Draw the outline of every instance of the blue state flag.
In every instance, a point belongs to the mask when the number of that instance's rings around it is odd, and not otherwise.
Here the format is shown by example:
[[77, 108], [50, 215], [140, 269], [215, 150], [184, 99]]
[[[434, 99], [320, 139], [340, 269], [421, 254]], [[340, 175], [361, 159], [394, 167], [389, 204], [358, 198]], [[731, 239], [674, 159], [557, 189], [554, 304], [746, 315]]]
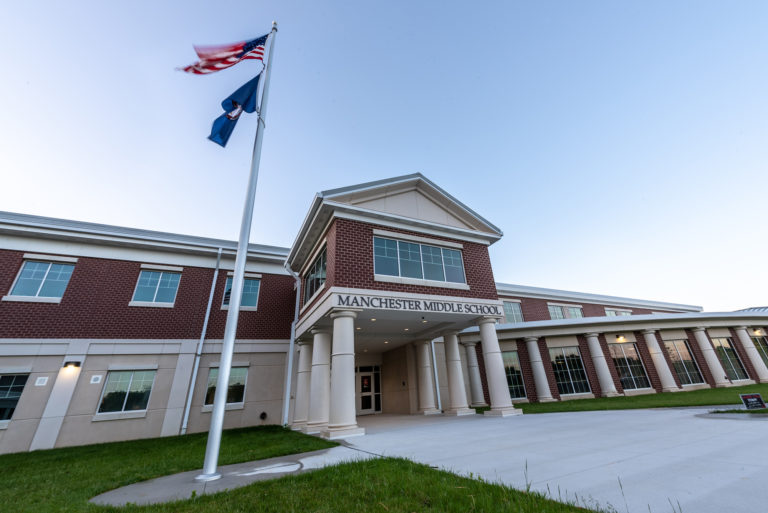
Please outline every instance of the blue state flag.
[[257, 93], [260, 75], [257, 75], [224, 100], [221, 105], [225, 113], [219, 117], [214, 121], [209, 139], [223, 147], [225, 147], [232, 132], [242, 112], [251, 113], [256, 112], [257, 102]]

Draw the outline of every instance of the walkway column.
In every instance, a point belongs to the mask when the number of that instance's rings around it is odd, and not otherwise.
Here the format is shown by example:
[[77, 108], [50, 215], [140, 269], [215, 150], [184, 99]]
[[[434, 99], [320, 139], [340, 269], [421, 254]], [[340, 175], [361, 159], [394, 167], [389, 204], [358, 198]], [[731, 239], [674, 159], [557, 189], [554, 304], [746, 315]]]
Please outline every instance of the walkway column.
[[603, 397], [614, 397], [619, 395], [616, 388], [598, 337], [598, 333], [588, 333], [585, 334], [592, 359], [598, 378]]
[[364, 434], [365, 430], [356, 426], [354, 343], [354, 321], [357, 315], [356, 311], [343, 310], [330, 314], [333, 321], [330, 396], [330, 402], [329, 421], [327, 430], [323, 432], [323, 436], [330, 439], [340, 438]]
[[304, 432], [313, 434], [318, 433], [327, 428], [329, 415], [330, 387], [330, 361], [331, 339], [330, 332], [323, 330], [312, 330], [313, 340], [310, 384], [309, 415]]
[[752, 340], [748, 334], [746, 326], [734, 327], [736, 333], [749, 359], [757, 374], [757, 381], [763, 383], [768, 382], [768, 370]]
[[425, 415], [439, 414], [441, 412], [436, 409], [433, 379], [432, 374], [432, 367], [430, 358], [431, 346], [429, 341], [421, 341], [416, 343], [417, 360], [419, 411]]
[[444, 412], [449, 415], [471, 415], [476, 413], [473, 409], [468, 408], [467, 400], [459, 350], [457, 332], [448, 332], [443, 335], [444, 343], [447, 375], [450, 400], [449, 408]]
[[467, 359], [467, 365], [470, 384], [471, 402], [471, 407], [482, 407], [487, 406], [487, 403], [485, 402], [478, 362], [476, 352], [476, 342], [462, 342], [462, 345], [465, 347]]
[[648, 349], [656, 371], [659, 377], [662, 387], [662, 392], [676, 392], [681, 390], [677, 385], [664, 355], [660, 347], [654, 330], [646, 330], [642, 332]]
[[710, 343], [704, 327], [698, 327], [692, 329], [697, 343], [702, 353], [712, 375], [715, 381], [715, 387], [723, 387], [731, 384], [727, 377], [720, 361], [715, 352], [713, 347]]
[[295, 404], [294, 417], [292, 425], [292, 429], [299, 430], [306, 426], [308, 419], [309, 410], [312, 350], [312, 345], [306, 341], [298, 340], [299, 352], [297, 371], [297, 383], [295, 397]]
[[495, 327], [496, 318], [483, 318], [478, 323], [482, 346], [491, 405], [491, 409], [485, 412], [485, 415], [502, 416], [521, 414], [521, 410], [515, 409], [511, 401], [503, 361]]
[[537, 395], [538, 402], [551, 402], [555, 400], [552, 396], [546, 372], [540, 352], [538, 344], [538, 337], [526, 337], [525, 340], [534, 379]]

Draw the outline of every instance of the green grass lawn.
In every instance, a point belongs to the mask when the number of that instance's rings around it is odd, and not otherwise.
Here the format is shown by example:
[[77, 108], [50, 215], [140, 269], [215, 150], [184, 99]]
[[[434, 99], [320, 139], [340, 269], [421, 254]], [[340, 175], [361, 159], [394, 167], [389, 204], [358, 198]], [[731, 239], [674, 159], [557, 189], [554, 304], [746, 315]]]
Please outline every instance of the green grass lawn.
[[603, 398], [563, 401], [548, 403], [537, 403], [519, 404], [515, 407], [522, 409], [525, 414], [538, 413], [585, 411], [671, 407], [702, 406], [737, 404], [742, 404], [739, 395], [746, 393], [759, 393], [768, 398], [768, 384], [756, 384], [738, 387], [706, 389], [687, 392], [667, 393], [660, 393], [627, 397]]
[[[0, 511], [17, 512], [120, 512], [124, 513], [179, 512], [356, 512], [410, 512], [421, 511], [444, 512], [504, 511], [526, 513], [574, 512], [587, 510], [549, 500], [542, 496], [459, 476], [401, 459], [385, 458], [345, 464], [269, 481], [260, 482], [228, 492], [167, 504], [142, 507], [134, 506], [119, 508], [92, 505], [86, 501], [95, 495], [131, 483], [202, 467], [206, 438], [204, 434], [94, 445], [6, 455], [0, 455]], [[331, 447], [337, 444], [272, 426], [224, 431], [220, 464], [255, 460]]]

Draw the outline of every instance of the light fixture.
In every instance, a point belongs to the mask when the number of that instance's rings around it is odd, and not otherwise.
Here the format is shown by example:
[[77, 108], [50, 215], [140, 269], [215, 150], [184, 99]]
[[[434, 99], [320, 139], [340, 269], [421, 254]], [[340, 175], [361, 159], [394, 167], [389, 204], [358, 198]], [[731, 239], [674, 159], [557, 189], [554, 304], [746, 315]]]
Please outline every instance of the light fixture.
[[423, 316], [421, 317], [422, 321], [420, 322], [424, 323], [427, 323], [428, 322]]
[[404, 328], [404, 331], [409, 331], [409, 328]]
[[66, 368], [74, 368], [79, 367], [81, 366], [81, 362], [77, 361], [65, 361], [63, 367]]
[[364, 352], [368, 352], [368, 349], [364, 349]]
[[616, 335], [616, 341], [621, 343], [626, 342], [626, 339], [624, 335]]
[[370, 318], [371, 322], [375, 322], [376, 320], [376, 318], [371, 318], [371, 320]]
[[762, 336], [764, 334], [762, 329], [758, 329], [760, 328], [754, 330], [754, 335], [757, 336]]
[[361, 330], [361, 327], [357, 327], [356, 330], [359, 330], [357, 331]]
[[384, 344], [388, 344], [390, 342], [385, 340], [384, 343]]

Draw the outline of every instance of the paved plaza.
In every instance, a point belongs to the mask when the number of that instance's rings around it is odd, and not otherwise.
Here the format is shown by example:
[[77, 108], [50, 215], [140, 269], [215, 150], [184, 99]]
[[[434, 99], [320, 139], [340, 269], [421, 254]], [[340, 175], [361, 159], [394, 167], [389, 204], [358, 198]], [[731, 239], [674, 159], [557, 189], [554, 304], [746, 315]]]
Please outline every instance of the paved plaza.
[[388, 456], [399, 456], [466, 475], [471, 474], [490, 481], [502, 482], [523, 489], [529, 482], [531, 487], [556, 499], [577, 497], [588, 504], [610, 504], [620, 512], [678, 512], [689, 513], [762, 512], [766, 510], [765, 476], [768, 469], [767, 419], [709, 418], [698, 416], [707, 412], [707, 408], [661, 409], [561, 413], [526, 415], [511, 418], [463, 417], [422, 417], [380, 416], [359, 418], [360, 424], [366, 427], [368, 435], [347, 440], [352, 447]]

